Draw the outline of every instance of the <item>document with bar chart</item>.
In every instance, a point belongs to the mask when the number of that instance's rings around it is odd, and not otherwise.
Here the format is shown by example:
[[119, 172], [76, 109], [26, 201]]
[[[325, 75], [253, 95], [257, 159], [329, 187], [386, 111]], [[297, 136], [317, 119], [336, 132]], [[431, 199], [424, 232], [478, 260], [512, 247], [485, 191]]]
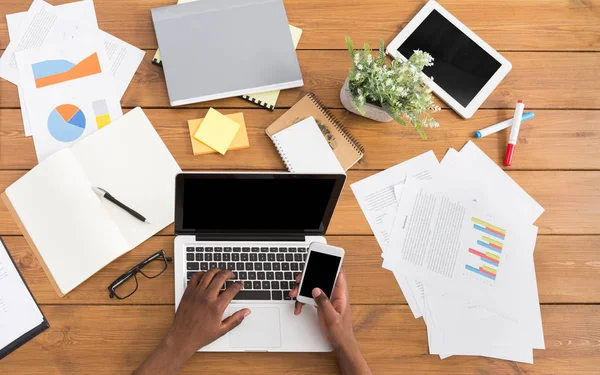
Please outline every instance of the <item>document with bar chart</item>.
[[383, 267], [419, 281], [424, 284], [454, 293], [458, 291], [468, 299], [501, 314], [514, 312], [513, 305], [518, 296], [513, 293], [530, 263], [524, 261], [532, 256], [535, 244], [536, 231], [532, 225], [519, 224], [518, 219], [502, 216], [496, 216], [486, 211], [485, 205], [466, 198], [459, 191], [447, 192], [442, 185], [406, 184], [402, 194], [388, 247], [389, 251], [385, 251]]
[[471, 261], [465, 265], [465, 269], [470, 274], [476, 275], [484, 280], [488, 280], [495, 281], [500, 267], [503, 245], [506, 235], [506, 230], [472, 216], [473, 229], [481, 237], [472, 246], [468, 248], [468, 252], [473, 255]]
[[97, 33], [80, 41], [74, 40], [20, 52], [16, 54], [21, 85], [31, 132], [39, 162], [64, 147], [68, 147], [92, 133], [108, 125], [122, 115], [119, 99], [116, 93], [115, 84], [102, 38]]

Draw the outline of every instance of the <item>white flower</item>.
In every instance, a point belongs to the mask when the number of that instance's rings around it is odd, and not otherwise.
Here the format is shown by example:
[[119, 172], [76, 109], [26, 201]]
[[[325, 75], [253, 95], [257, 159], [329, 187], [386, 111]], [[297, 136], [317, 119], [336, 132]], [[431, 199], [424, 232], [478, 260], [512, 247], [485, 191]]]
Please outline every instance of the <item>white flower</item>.
[[363, 65], [362, 64], [358, 64], [357, 67], [359, 70], [363, 70]]
[[360, 57], [359, 53], [355, 53], [354, 56], [354, 63], [357, 64], [359, 62], [360, 58]]
[[370, 63], [372, 62], [372, 57], [373, 56], [369, 55], [367, 57], [367, 62]]
[[361, 76], [359, 72], [356, 72], [355, 77], [355, 79], [358, 79], [356, 80], [360, 79]]
[[385, 82], [386, 86], [391, 86], [393, 82], [391, 78], [388, 78]]

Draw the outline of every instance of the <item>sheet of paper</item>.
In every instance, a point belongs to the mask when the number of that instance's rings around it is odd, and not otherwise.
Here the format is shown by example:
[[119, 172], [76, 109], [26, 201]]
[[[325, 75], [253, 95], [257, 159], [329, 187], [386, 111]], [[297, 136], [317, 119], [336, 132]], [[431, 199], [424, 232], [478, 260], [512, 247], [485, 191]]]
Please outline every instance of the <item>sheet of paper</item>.
[[405, 183], [407, 176], [411, 176], [418, 180], [426, 180], [431, 179], [434, 172], [439, 165], [438, 161], [433, 151], [425, 153], [355, 183], [350, 186], [370, 226], [382, 251], [384, 251], [390, 238], [390, 231], [391, 227], [388, 223], [393, 223], [395, 217], [397, 205], [394, 188], [397, 185]]
[[513, 296], [514, 289], [519, 287], [518, 280], [510, 275], [522, 273], [524, 265], [523, 257], [533, 254], [537, 232], [537, 227], [523, 225], [510, 219], [495, 217], [492, 224], [486, 213], [481, 211], [481, 207], [456, 193], [448, 192], [445, 184], [435, 183], [415, 183], [405, 186], [402, 196], [388, 249], [384, 254], [384, 267], [420, 281], [427, 285], [458, 291], [491, 310], [507, 316], [514, 316], [518, 296]]
[[[93, 0], [83, 0], [56, 6], [52, 8], [55, 13], [61, 20], [62, 28], [58, 27], [52, 29], [53, 36], [48, 40], [51, 42], [58, 42], [61, 37], [65, 38], [68, 31], [73, 32], [77, 30], [78, 24], [82, 24], [89, 28], [98, 28]], [[7, 25], [10, 41], [17, 41], [19, 33], [19, 28], [27, 22], [28, 11], [6, 15]], [[23, 90], [18, 85], [18, 94], [21, 105], [21, 111], [24, 128], [24, 132], [26, 136], [31, 136], [31, 130], [23, 93]]]
[[[533, 363], [533, 354], [531, 345], [525, 340], [528, 332], [522, 332], [526, 325], [507, 319], [486, 310], [477, 305], [438, 292], [427, 287], [427, 311], [431, 314], [429, 322], [435, 322], [435, 325], [427, 325], [428, 331], [431, 331], [430, 351], [440, 354], [441, 359], [454, 355], [475, 355], [527, 363]], [[493, 333], [487, 334], [493, 326]]]
[[119, 101], [115, 94], [114, 84], [109, 72], [109, 65], [102, 40], [97, 32], [92, 31], [85, 41], [73, 40], [59, 44], [47, 45], [17, 53], [20, 78], [37, 156], [40, 161], [53, 153], [70, 145], [99, 129], [122, 115]]
[[[75, 2], [54, 7], [42, 0], [34, 0], [27, 12], [18, 13], [10, 16], [10, 24], [13, 29], [9, 33], [11, 40], [0, 60], [0, 76], [16, 85], [19, 85], [19, 75], [15, 53], [48, 44], [59, 43], [72, 37], [81, 26], [98, 28], [93, 1], [89, 0]], [[16, 32], [13, 27], [17, 27]]]
[[[545, 210], [528, 194], [505, 172], [470, 140], [458, 153], [456, 157], [451, 157], [443, 169], [441, 178], [445, 178], [449, 188], [456, 186], [478, 202], [484, 202], [489, 212], [509, 212], [524, 222], [533, 224]], [[460, 179], [455, 178], [456, 175], [460, 175]]]
[[0, 241], [0, 333], [0, 350], [43, 322], [43, 317], [35, 302], [31, 296], [9, 256], [7, 250]]
[[[405, 182], [410, 178], [425, 180], [431, 179], [432, 175], [439, 164], [432, 150], [423, 154], [350, 185], [383, 253], [387, 246], [396, 215], [397, 201], [402, 191]], [[408, 303], [415, 318], [421, 317], [422, 315], [417, 302], [411, 291], [410, 284], [415, 282], [396, 272], [394, 275]]]
[[117, 97], [121, 100], [130, 84], [136, 72], [144, 57], [146, 52], [101, 30], [99, 31], [104, 39], [104, 43], [110, 64], [111, 64], [110, 70], [114, 79]]
[[19, 24], [18, 31], [11, 33], [11, 40], [0, 60], [0, 76], [14, 84], [19, 85], [19, 74], [17, 64], [16, 53], [30, 49], [39, 47], [47, 43], [57, 43], [61, 41], [64, 36], [65, 26], [61, 25], [61, 19], [55, 7], [41, 0], [34, 0], [31, 6]]
[[[110, 70], [115, 81], [116, 93], [120, 101], [130, 84], [145, 54], [144, 51], [121, 40], [99, 29], [99, 32], [104, 40], [105, 49], [110, 63]], [[66, 24], [70, 24], [71, 38], [81, 37], [80, 29], [98, 29], [96, 16], [92, 0], [83, 0], [56, 6], [54, 8], [58, 16], [63, 20], [71, 20], [70, 22], [66, 21], [60, 21]], [[16, 39], [18, 29], [27, 16], [27, 12], [21, 12], [7, 15], [7, 24], [10, 40]], [[18, 91], [25, 133], [26, 136], [31, 136], [31, 131], [24, 98], [21, 88], [19, 86]], [[88, 32], [84, 30], [83, 36], [88, 35]]]

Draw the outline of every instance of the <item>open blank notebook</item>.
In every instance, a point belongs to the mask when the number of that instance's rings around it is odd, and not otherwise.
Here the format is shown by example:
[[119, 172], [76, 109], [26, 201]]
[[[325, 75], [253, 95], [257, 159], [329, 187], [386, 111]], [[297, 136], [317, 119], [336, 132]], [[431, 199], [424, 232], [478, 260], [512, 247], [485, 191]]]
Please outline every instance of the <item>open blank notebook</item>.
[[345, 172], [331, 148], [322, 133], [313, 117], [309, 117], [275, 134], [271, 137], [285, 164], [289, 171], [293, 173], [338, 173], [345, 174]]
[[[58, 293], [62, 297], [106, 265], [138, 245], [174, 221], [174, 186], [175, 176], [182, 171], [139, 106], [106, 127], [68, 148], [53, 154], [8, 188], [2, 197], [24, 234]], [[141, 222], [110, 202], [97, 196], [92, 190], [93, 186], [103, 188], [117, 199], [146, 217], [151, 224]]]

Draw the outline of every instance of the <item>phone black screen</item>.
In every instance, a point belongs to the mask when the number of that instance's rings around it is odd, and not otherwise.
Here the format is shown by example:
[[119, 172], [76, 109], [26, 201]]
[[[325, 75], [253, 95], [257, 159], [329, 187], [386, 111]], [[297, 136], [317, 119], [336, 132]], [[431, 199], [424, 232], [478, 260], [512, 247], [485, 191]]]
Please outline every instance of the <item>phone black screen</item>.
[[299, 294], [305, 297], [312, 298], [312, 290], [315, 288], [320, 288], [329, 297], [331, 297], [338, 269], [340, 264], [341, 258], [336, 256], [315, 251], [311, 251], [308, 261], [305, 268], [305, 272], [303, 276], [302, 287]]

